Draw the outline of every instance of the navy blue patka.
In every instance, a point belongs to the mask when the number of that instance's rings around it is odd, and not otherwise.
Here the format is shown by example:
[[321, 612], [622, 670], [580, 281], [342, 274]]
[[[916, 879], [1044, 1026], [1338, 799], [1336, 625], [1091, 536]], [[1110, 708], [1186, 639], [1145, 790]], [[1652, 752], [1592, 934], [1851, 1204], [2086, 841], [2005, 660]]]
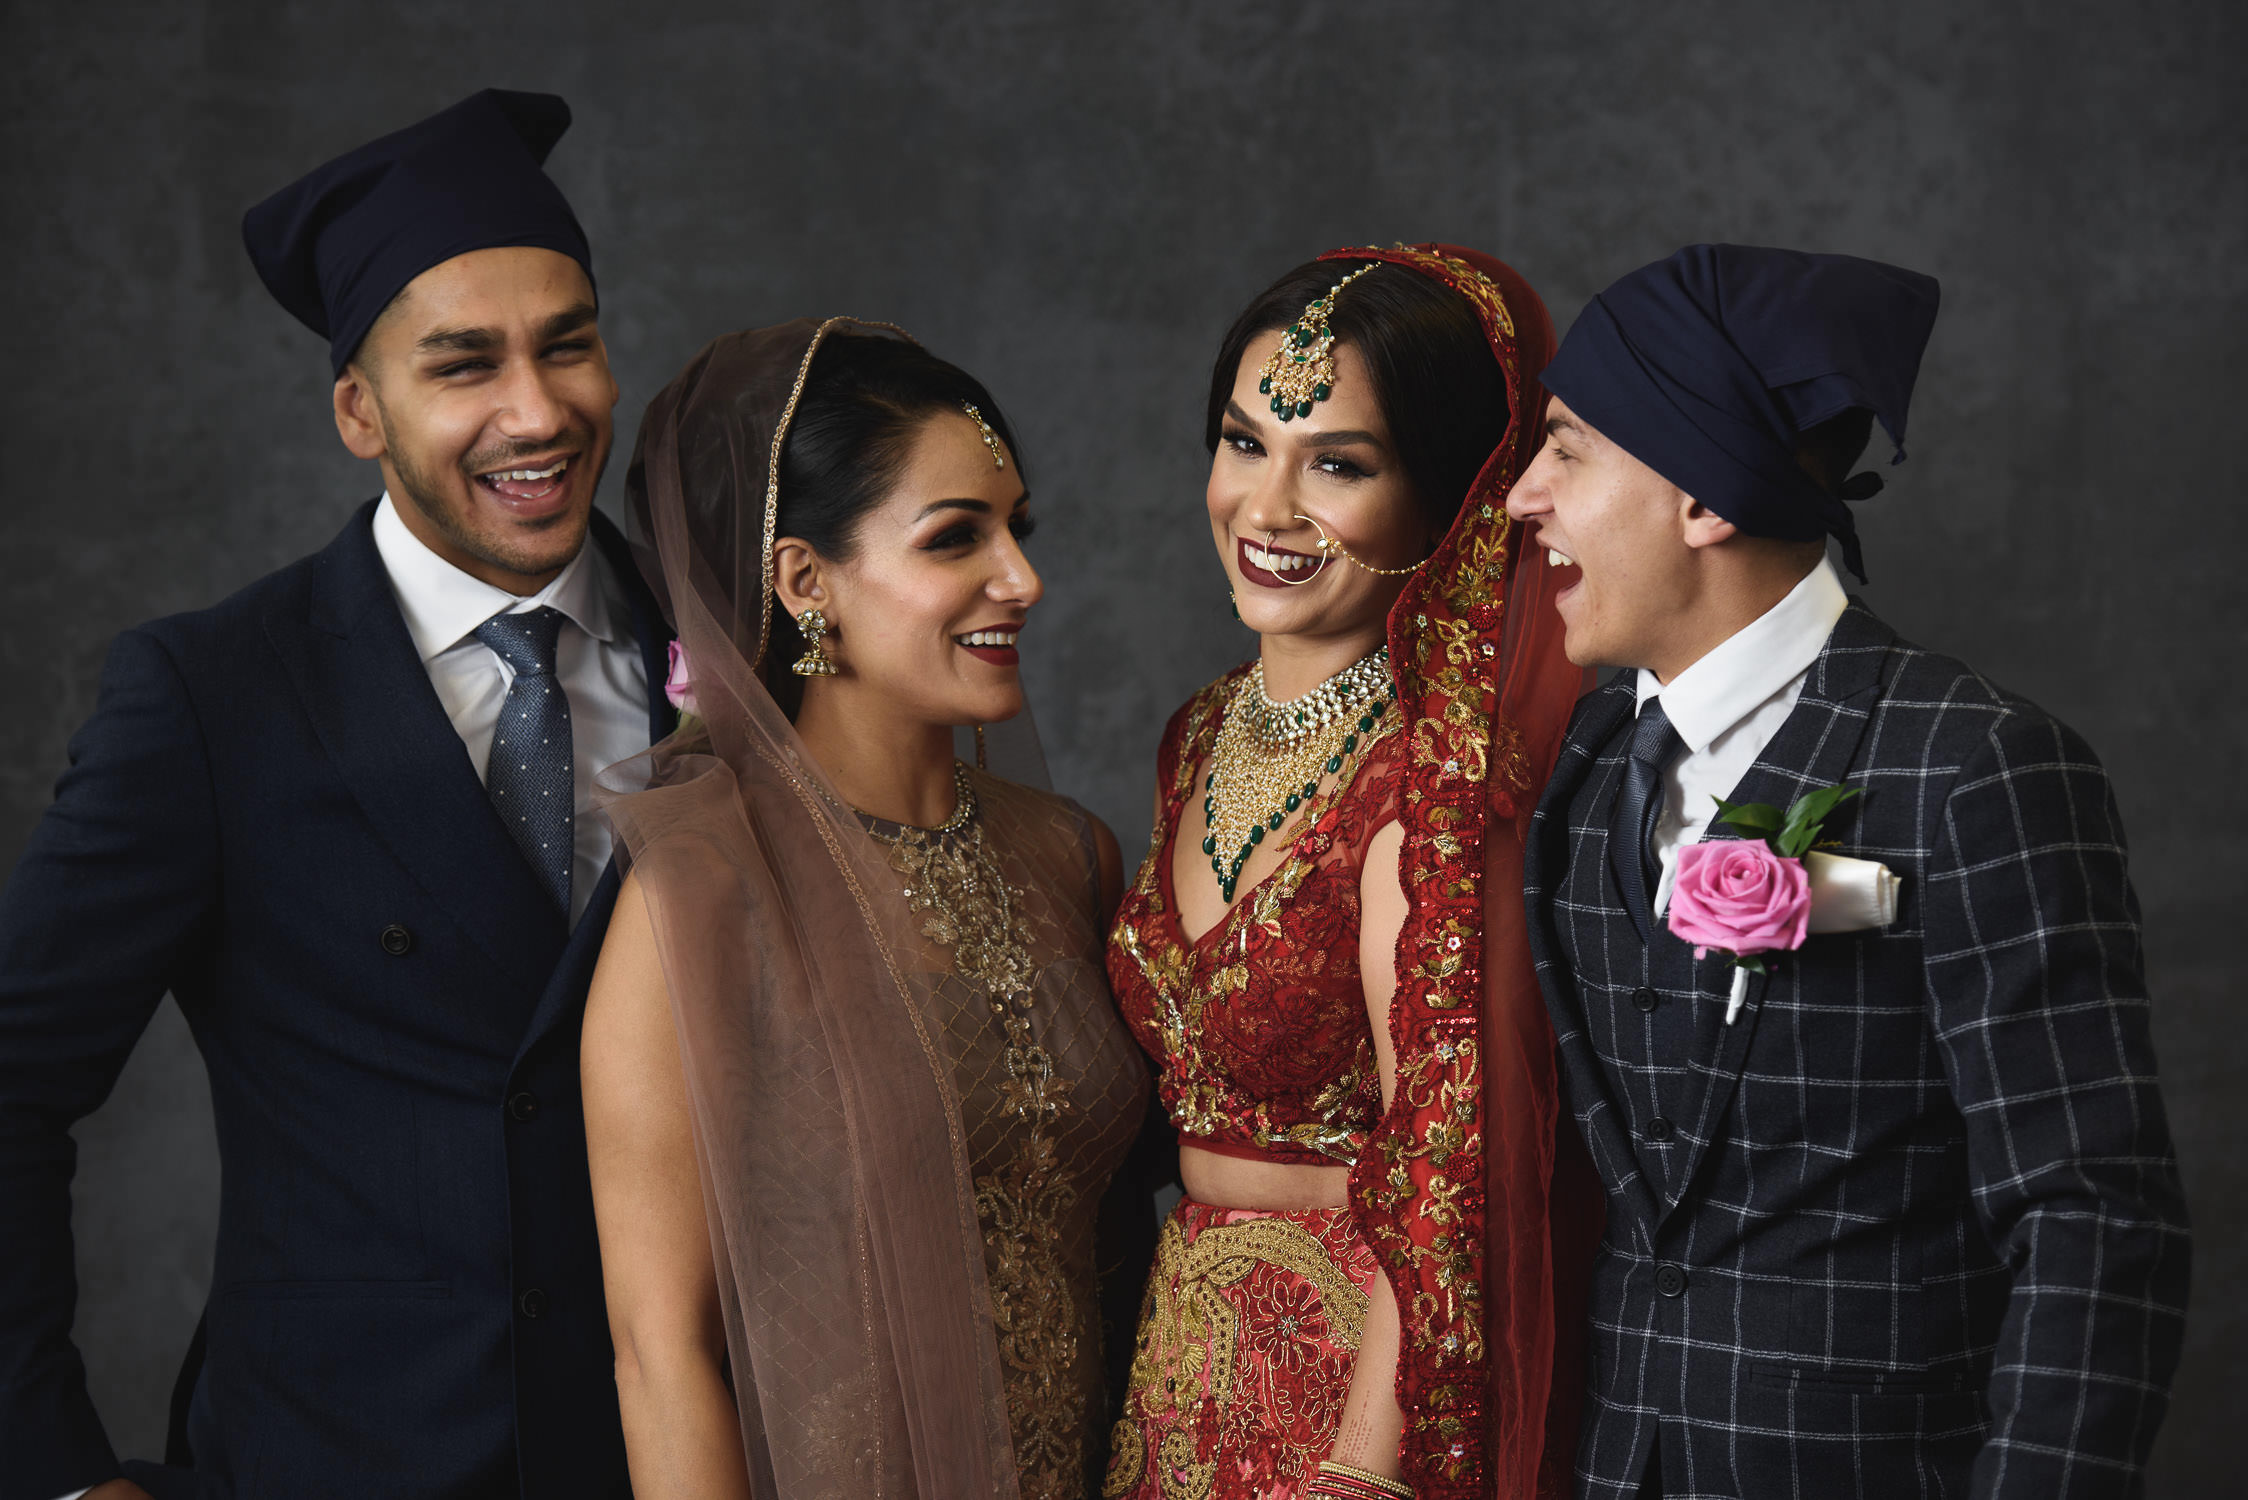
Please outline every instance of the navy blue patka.
[[1543, 385], [1610, 440], [1748, 535], [1800, 540], [1835, 535], [1851, 572], [1865, 576], [1849, 500], [1867, 498], [1881, 487], [1877, 475], [1861, 473], [1832, 494], [1804, 471], [1797, 459], [1800, 435], [1850, 410], [1868, 410], [1878, 418], [1902, 461], [1907, 409], [1940, 300], [1937, 281], [1917, 272], [1850, 256], [1720, 244], [1695, 245], [1625, 276], [1588, 303], [1540, 378]]
[[438, 114], [335, 158], [248, 210], [243, 221], [244, 244], [261, 279], [282, 307], [330, 343], [332, 371], [339, 376], [382, 311], [416, 276], [442, 262], [483, 248], [537, 246], [570, 256], [592, 277], [590, 248], [570, 205], [542, 169], [547, 156], [571, 123], [570, 107], [557, 95], [486, 89]]

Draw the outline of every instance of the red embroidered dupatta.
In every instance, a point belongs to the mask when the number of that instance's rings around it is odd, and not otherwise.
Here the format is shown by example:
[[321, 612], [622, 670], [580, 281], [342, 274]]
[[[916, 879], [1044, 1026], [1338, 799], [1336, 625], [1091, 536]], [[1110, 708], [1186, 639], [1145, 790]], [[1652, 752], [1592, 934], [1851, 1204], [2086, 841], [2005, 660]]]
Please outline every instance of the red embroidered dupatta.
[[1601, 1199], [1574, 1131], [1560, 1117], [1554, 1038], [1527, 951], [1522, 896], [1522, 838], [1585, 679], [1566, 659], [1549, 573], [1503, 508], [1507, 492], [1542, 442], [1545, 396], [1534, 379], [1556, 347], [1551, 321], [1535, 292], [1508, 265], [1469, 249], [1433, 244], [1333, 251], [1322, 259], [1384, 260], [1440, 281], [1473, 303], [1507, 384], [1511, 421], [1436, 552], [1409, 582], [1389, 616], [1388, 635], [1409, 742], [1400, 873], [1409, 908], [1399, 939], [1391, 1023], [1398, 1087], [1374, 1140], [1351, 1174], [1351, 1202], [1395, 1292], [1403, 1329], [1396, 1389], [1404, 1413], [1404, 1475], [1419, 1497], [1567, 1495], [1582, 1382], [1583, 1286], [1601, 1223]]

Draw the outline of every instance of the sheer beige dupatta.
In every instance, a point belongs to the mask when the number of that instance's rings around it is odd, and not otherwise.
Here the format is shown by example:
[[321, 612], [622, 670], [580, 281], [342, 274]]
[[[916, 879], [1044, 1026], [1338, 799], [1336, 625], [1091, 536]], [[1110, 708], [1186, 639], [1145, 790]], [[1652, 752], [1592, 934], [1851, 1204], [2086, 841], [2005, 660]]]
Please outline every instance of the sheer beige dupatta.
[[919, 939], [886, 861], [804, 749], [756, 674], [770, 631], [770, 556], [780, 448], [818, 346], [832, 331], [902, 332], [834, 318], [729, 335], [713, 342], [649, 405], [628, 479], [636, 548], [687, 652], [700, 724], [609, 773], [604, 809], [649, 905], [677, 1020], [742, 1433], [756, 1494], [785, 1500], [1015, 1496], [1017, 1489], [980, 1232], [951, 1066], [906, 975]]

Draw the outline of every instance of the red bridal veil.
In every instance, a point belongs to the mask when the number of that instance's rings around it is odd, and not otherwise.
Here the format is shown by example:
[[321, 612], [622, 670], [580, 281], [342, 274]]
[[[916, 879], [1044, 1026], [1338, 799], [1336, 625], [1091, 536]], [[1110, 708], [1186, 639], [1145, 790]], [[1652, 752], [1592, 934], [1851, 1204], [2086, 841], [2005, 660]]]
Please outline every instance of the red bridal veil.
[[1544, 394], [1534, 379], [1556, 346], [1543, 302], [1511, 267], [1472, 250], [1432, 244], [1386, 250], [1342, 249], [1322, 258], [1388, 261], [1446, 284], [1473, 304], [1509, 389], [1510, 423], [1435, 553], [1410, 581], [1389, 616], [1389, 640], [1409, 742], [1401, 878], [1408, 899], [1391, 1018], [1399, 1084], [1384, 1123], [1351, 1175], [1351, 1200], [1396, 1294], [1403, 1330], [1397, 1388], [1405, 1418], [1405, 1476], [1420, 1496], [1560, 1496], [1568, 1493], [1581, 1382], [1583, 1284], [1601, 1222], [1601, 1197], [1573, 1128], [1561, 1118], [1553, 1035], [1527, 949], [1522, 893], [1523, 839], [1584, 678], [1566, 659], [1550, 569], [1535, 564], [1504, 498], [1543, 440]]

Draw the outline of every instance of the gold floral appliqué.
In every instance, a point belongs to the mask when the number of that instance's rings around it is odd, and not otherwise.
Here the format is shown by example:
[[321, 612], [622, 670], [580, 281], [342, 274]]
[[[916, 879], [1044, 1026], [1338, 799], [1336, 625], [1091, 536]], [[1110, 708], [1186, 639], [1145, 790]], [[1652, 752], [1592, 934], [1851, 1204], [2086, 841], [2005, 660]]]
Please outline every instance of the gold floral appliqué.
[[1077, 1384], [1069, 1377], [1080, 1356], [1075, 1306], [1063, 1258], [1062, 1227], [1079, 1195], [1059, 1160], [1054, 1125], [1073, 1108], [1068, 1081], [1056, 1077], [1053, 1059], [1032, 1031], [1036, 979], [1022, 893], [1010, 884], [988, 844], [965, 767], [956, 767], [958, 810], [940, 829], [878, 829], [911, 910], [922, 917], [922, 936], [950, 950], [955, 973], [983, 996], [1005, 1037], [1003, 1113], [1022, 1124], [1020, 1147], [1004, 1169], [975, 1177], [975, 1204], [987, 1245], [994, 1315], [1015, 1456], [1024, 1500], [1061, 1500], [1081, 1494], [1089, 1441]]

